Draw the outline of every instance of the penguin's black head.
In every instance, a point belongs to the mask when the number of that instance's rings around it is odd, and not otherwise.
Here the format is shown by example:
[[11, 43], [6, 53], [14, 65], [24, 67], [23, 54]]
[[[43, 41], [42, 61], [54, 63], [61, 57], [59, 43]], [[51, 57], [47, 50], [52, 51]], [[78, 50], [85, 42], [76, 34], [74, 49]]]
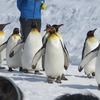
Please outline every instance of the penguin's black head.
[[37, 23], [33, 23], [31, 26], [32, 29], [37, 28]]
[[51, 26], [47, 28], [43, 31], [49, 32], [51, 34], [55, 34], [56, 33], [56, 29], [53, 27]]
[[2, 31], [6, 25], [10, 24], [11, 23], [7, 23], [5, 24], [0, 24], [0, 30]]
[[58, 30], [63, 24], [58, 25], [55, 24], [51, 26], [53, 27], [57, 30], [55, 31], [58, 32]]
[[19, 28], [14, 28], [13, 33], [14, 34], [19, 34]]
[[51, 27], [50, 23], [49, 25], [48, 23], [46, 26], [46, 29]]
[[95, 30], [91, 30], [87, 33], [87, 37], [90, 37], [94, 36], [94, 32], [98, 29], [93, 29]]

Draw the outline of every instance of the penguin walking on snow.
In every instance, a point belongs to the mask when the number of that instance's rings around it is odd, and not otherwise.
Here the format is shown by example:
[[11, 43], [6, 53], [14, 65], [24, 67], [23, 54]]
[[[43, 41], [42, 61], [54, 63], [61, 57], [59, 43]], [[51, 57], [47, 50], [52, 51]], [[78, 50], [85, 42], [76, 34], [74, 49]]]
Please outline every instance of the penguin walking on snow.
[[32, 67], [32, 60], [35, 54], [42, 46], [42, 37], [41, 33], [37, 30], [37, 24], [33, 24], [32, 29], [32, 30], [29, 34], [25, 42], [23, 51], [21, 59], [23, 70], [24, 68], [24, 72], [33, 71], [35, 71], [35, 74], [40, 74], [38, 75], [43, 74], [39, 72], [42, 68], [42, 63], [41, 58], [39, 61], [36, 68], [34, 69], [32, 69], [31, 65]]
[[20, 29], [16, 28], [13, 30], [13, 34], [9, 37], [7, 41], [1, 45], [0, 46], [0, 51], [2, 51], [5, 47], [6, 49], [6, 60], [9, 70], [7, 71], [13, 71], [12, 68], [16, 68], [20, 67], [20, 71], [22, 71], [22, 69], [21, 65], [22, 67], [21, 62], [21, 56], [22, 50], [18, 51], [18, 53], [11, 58], [9, 56], [10, 52], [17, 43], [21, 41], [21, 38], [19, 34], [19, 30]]
[[[68, 59], [66, 61], [66, 65], [67, 65], [64, 71], [64, 73], [66, 69], [67, 70], [69, 66], [69, 54], [67, 49], [64, 43], [63, 39], [61, 35], [58, 31], [59, 31], [59, 28], [64, 24], [57, 25], [56, 24], [52, 25], [52, 27], [56, 28], [55, 29], [55, 35], [56, 33], [59, 37], [63, 45], [64, 50], [65, 49], [67, 56]], [[42, 40], [43, 44], [45, 43], [47, 38], [48, 38], [50, 34], [51, 33], [47, 31]], [[67, 79], [64, 74], [63, 72], [61, 79], [62, 80], [67, 80]], [[51, 27], [51, 25], [47, 24], [46, 28], [50, 28]], [[44, 62], [42, 62], [42, 66], [44, 69]], [[44, 57], [44, 55], [42, 59], [43, 61]]]
[[[9, 23], [5, 24], [0, 24], [0, 45], [4, 43], [5, 41], [5, 34], [3, 30], [4, 29], [6, 25], [11, 24]], [[2, 63], [3, 52], [1, 52], [0, 55], [0, 65]], [[0, 66], [0, 69], [2, 69], [5, 68]]]
[[62, 36], [59, 32], [59, 28], [64, 24], [57, 25], [55, 24], [51, 26], [54, 27], [56, 29], [56, 33], [59, 37], [62, 42], [63, 46], [63, 48], [64, 48], [67, 55], [67, 58], [65, 64], [66, 62], [66, 67], [63, 74], [62, 75], [61, 80], [67, 80], [67, 79], [64, 74], [65, 72], [65, 70], [67, 70], [69, 66], [69, 54], [67, 49], [64, 43]]
[[47, 28], [46, 31], [49, 32], [50, 32], [50, 34], [48, 38], [47, 37], [46, 41], [41, 48], [35, 55], [32, 62], [32, 67], [33, 69], [37, 67], [36, 66], [39, 60], [42, 56], [43, 54], [45, 55], [44, 60], [44, 64], [45, 72], [47, 76], [47, 82], [49, 83], [53, 83], [53, 82], [55, 78], [57, 83], [61, 83], [61, 77], [64, 71], [64, 66], [65, 68], [67, 67], [66, 63], [65, 63], [68, 58], [66, 57], [68, 57], [63, 46], [62, 42], [59, 37], [56, 33], [56, 31], [54, 27], [49, 27], [51, 28]]
[[[95, 37], [94, 36], [94, 32], [97, 30], [95, 29], [93, 30], [92, 30], [87, 33], [87, 37], [85, 41], [82, 53], [82, 61], [86, 55], [91, 51], [96, 48], [99, 44], [99, 42], [97, 38]], [[84, 68], [84, 71], [88, 78], [92, 78], [90, 77], [95, 76], [95, 67], [96, 57], [90, 61]], [[78, 70], [81, 72], [83, 68], [79, 67]]]
[[94, 49], [85, 56], [81, 62], [79, 66], [80, 69], [84, 68], [91, 60], [92, 62], [92, 58], [93, 60], [96, 56], [97, 58], [96, 57], [95, 70], [95, 76], [98, 86], [99, 91], [100, 89], [100, 43], [97, 48]]
[[31, 65], [32, 67], [32, 60], [35, 54], [42, 46], [42, 36], [38, 30], [37, 29], [37, 24], [35, 24], [37, 23], [33, 24], [31, 32], [29, 33], [27, 38], [24, 44], [23, 41], [19, 43], [12, 49], [10, 53], [10, 57], [13, 57], [16, 53], [17, 55], [18, 50], [22, 49], [23, 47], [23, 50], [21, 58], [22, 67], [24, 72], [27, 73], [29, 72], [27, 71], [35, 71], [35, 74], [37, 74], [41, 75], [43, 73], [40, 73], [40, 71], [42, 68], [42, 63], [41, 58], [39, 61], [36, 68], [34, 69], [32, 69]]

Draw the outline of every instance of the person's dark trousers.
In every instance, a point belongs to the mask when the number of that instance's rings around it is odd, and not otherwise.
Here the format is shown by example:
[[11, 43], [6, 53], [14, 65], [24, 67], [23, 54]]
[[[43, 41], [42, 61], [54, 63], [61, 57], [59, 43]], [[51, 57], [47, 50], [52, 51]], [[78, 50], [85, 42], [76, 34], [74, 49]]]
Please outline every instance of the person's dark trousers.
[[26, 41], [26, 39], [32, 28], [31, 29], [32, 24], [37, 23], [37, 28], [40, 33], [41, 29], [41, 19], [32, 19], [20, 18], [21, 32], [22, 37], [24, 42]]

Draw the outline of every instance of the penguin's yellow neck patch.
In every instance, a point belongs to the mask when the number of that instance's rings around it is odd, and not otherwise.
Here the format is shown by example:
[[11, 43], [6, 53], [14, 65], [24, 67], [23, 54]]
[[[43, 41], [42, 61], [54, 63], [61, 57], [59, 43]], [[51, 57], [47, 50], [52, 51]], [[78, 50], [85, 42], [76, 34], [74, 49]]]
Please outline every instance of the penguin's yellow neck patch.
[[4, 31], [1, 31], [0, 29], [0, 35], [4, 35]]
[[40, 33], [36, 28], [32, 30], [32, 33]]
[[93, 42], [97, 40], [94, 36], [91, 37], [90, 38], [89, 36], [88, 41]]
[[96, 38], [94, 36], [90, 36], [92, 37], [88, 37], [91, 38]]
[[19, 37], [21, 35], [17, 34], [13, 34], [12, 36]]
[[52, 34], [50, 37], [50, 39], [53, 39], [57, 37], [55, 34]]

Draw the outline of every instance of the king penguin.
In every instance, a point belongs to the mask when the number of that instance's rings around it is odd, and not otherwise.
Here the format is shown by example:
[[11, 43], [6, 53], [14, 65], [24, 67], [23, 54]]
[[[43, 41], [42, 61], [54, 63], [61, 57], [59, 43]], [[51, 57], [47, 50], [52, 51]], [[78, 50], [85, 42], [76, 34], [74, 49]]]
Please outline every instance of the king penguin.
[[[46, 28], [54, 27], [55, 29], [55, 35], [56, 33], [59, 37], [63, 45], [64, 50], [65, 49], [67, 56], [68, 59], [66, 61], [66, 65], [67, 65], [66, 69], [65, 69], [63, 74], [62, 75], [61, 80], [69, 80], [65, 77], [64, 72], [65, 74], [65, 70], [67, 70], [69, 66], [69, 54], [67, 49], [64, 43], [62, 36], [59, 32], [59, 28], [64, 24], [57, 25], [57, 24], [52, 25], [52, 26], [49, 24], [47, 24]], [[50, 34], [51, 33], [47, 31], [42, 40], [43, 41], [43, 45], [44, 44], [47, 38], [48, 38]], [[44, 70], [44, 62], [42, 61], [42, 66]], [[42, 58], [42, 60], [44, 59], [44, 55]]]
[[[4, 29], [6, 25], [10, 24], [11, 23], [7, 23], [5, 24], [0, 24], [0, 45], [4, 43], [5, 41], [5, 32], [2, 30]], [[1, 52], [0, 55], [0, 64], [2, 63], [3, 57], [4, 56], [4, 52]], [[0, 69], [2, 69], [5, 68], [0, 66]]]
[[100, 43], [97, 48], [94, 49], [85, 56], [81, 62], [79, 66], [79, 68], [84, 68], [84, 66], [86, 66], [90, 61], [96, 57], [97, 57], [96, 61], [95, 70], [95, 76], [98, 86], [99, 91], [100, 89]]
[[67, 49], [64, 43], [64, 41], [61, 34], [59, 32], [59, 28], [65, 24], [61, 24], [59, 25], [55, 24], [51, 26], [54, 27], [56, 31], [56, 33], [59, 37], [62, 42], [63, 46], [64, 50], [65, 49], [67, 56], [68, 59], [66, 61], [66, 65], [67, 65], [66, 69], [65, 69], [63, 74], [62, 75], [61, 80], [67, 80], [67, 79], [64, 74], [65, 72], [65, 70], [67, 70], [69, 66], [69, 54]]
[[6, 60], [9, 70], [7, 71], [13, 71], [12, 68], [16, 68], [20, 67], [20, 72], [22, 70], [21, 65], [22, 67], [21, 62], [21, 58], [22, 50], [18, 51], [18, 53], [11, 58], [9, 56], [10, 52], [17, 43], [21, 41], [21, 38], [19, 34], [19, 28], [14, 28], [13, 33], [8, 39], [6, 42], [1, 45], [0, 46], [0, 51], [2, 51], [5, 47], [6, 49]]
[[63, 73], [64, 69], [64, 67], [65, 67], [67, 66], [65, 62], [66, 61], [68, 56], [67, 55], [64, 48], [63, 47], [62, 41], [61, 41], [59, 37], [56, 33], [56, 31], [54, 27], [49, 27], [51, 28], [47, 28], [46, 31], [49, 32], [50, 32], [50, 34], [48, 38], [47, 38], [45, 43], [43, 45], [35, 55], [32, 62], [32, 67], [33, 69], [37, 67], [36, 66], [39, 60], [42, 56], [42, 55], [46, 56], [44, 58], [44, 64], [45, 72], [47, 76], [47, 82], [49, 83], [53, 83], [54, 79], [56, 79], [55, 82], [60, 83], [61, 83], [61, 77]]
[[[87, 35], [84, 45], [82, 53], [82, 59], [91, 51], [96, 48], [99, 44], [99, 42], [97, 38], [95, 36], [94, 38], [94, 33], [96, 30], [95, 28], [94, 30], [90, 30], [87, 34]], [[84, 68], [84, 71], [88, 78], [92, 78], [90, 77], [95, 76], [95, 67], [96, 57], [88, 63]], [[81, 72], [82, 70], [79, 66], [78, 70]]]
[[24, 47], [21, 59], [22, 65], [24, 72], [33, 71], [35, 71], [35, 74], [39, 74], [39, 75], [43, 73], [40, 73], [40, 71], [42, 68], [42, 63], [41, 58], [39, 61], [37, 65], [36, 69], [32, 69], [31, 65], [32, 67], [32, 59], [35, 54], [42, 46], [42, 37], [41, 33], [37, 30], [37, 24], [33, 24], [31, 32], [29, 33], [24, 45]]

